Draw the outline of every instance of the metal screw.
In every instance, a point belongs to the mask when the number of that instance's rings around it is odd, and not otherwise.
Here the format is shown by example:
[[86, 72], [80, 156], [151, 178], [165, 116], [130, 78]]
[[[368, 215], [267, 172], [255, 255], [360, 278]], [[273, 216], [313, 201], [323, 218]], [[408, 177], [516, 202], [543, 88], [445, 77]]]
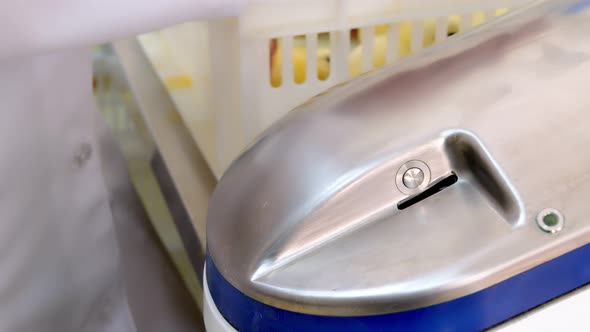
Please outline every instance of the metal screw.
[[407, 187], [411, 189], [413, 189], [419, 187], [424, 181], [424, 172], [418, 168], [414, 167], [415, 168], [411, 168], [404, 173], [403, 178], [403, 184]]
[[540, 228], [542, 230], [549, 233], [556, 233], [562, 230], [565, 222], [563, 215], [557, 210], [552, 208], [548, 208], [543, 210], [537, 215], [536, 220], [537, 224]]
[[423, 162], [418, 160], [410, 160], [403, 164], [398, 170], [396, 176], [396, 185], [400, 192], [407, 195], [415, 195], [426, 189], [430, 183], [431, 175], [429, 167]]

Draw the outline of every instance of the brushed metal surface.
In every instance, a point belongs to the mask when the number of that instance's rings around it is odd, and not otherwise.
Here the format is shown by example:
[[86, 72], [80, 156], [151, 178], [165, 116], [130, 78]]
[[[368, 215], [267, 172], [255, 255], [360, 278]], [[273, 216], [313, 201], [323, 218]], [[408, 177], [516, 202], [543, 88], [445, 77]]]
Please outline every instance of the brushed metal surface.
[[[590, 153], [585, 153], [590, 142], [590, 93], [590, 16], [588, 11], [565, 17], [546, 14], [566, 1], [535, 1], [524, 11], [516, 11], [488, 25], [430, 49], [404, 63], [378, 70], [311, 100], [271, 128], [234, 163], [216, 188], [209, 211], [207, 230], [209, 254], [226, 279], [244, 293], [264, 303], [292, 311], [329, 315], [366, 315], [395, 312], [436, 304], [479, 291], [589, 242]], [[401, 211], [397, 204], [412, 197], [398, 189], [395, 178], [401, 166], [414, 159], [427, 163], [430, 173], [429, 188], [453, 174], [459, 179], [455, 184]], [[567, 222], [559, 233], [552, 234], [541, 231], [534, 220], [545, 207], [560, 210]]]

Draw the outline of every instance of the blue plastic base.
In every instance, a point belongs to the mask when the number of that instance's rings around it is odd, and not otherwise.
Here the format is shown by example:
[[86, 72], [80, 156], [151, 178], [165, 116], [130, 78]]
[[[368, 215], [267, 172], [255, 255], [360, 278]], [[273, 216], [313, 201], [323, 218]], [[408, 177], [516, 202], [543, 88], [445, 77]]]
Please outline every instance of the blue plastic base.
[[326, 331], [372, 331], [478, 331], [487, 329], [590, 282], [590, 244], [584, 246], [486, 289], [458, 299], [432, 306], [404, 312], [372, 316], [352, 317], [340, 317], [320, 316], [298, 313], [272, 307], [257, 301], [243, 294], [231, 285], [219, 272], [211, 258], [207, 256], [207, 280], [212, 297], [221, 314], [238, 330], [243, 332], [256, 331]]

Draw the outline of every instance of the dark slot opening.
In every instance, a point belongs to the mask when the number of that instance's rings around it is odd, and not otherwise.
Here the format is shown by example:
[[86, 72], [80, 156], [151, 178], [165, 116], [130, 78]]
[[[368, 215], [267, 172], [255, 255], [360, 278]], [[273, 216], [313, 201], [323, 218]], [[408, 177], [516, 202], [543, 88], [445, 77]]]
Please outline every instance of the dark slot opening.
[[409, 198], [398, 203], [398, 209], [403, 210], [431, 196], [451, 186], [457, 182], [458, 178], [455, 173], [451, 173], [450, 175], [443, 179], [439, 181], [421, 193], [415, 196]]

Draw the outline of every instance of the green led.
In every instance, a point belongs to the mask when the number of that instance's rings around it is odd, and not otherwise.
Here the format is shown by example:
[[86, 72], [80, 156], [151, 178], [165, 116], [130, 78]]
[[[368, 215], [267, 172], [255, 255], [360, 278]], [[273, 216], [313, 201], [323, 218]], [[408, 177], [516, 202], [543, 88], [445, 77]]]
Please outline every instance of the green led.
[[549, 227], [553, 227], [557, 225], [559, 221], [559, 217], [555, 214], [554, 213], [550, 213], [546, 215], [545, 215], [542, 220], [545, 225]]

